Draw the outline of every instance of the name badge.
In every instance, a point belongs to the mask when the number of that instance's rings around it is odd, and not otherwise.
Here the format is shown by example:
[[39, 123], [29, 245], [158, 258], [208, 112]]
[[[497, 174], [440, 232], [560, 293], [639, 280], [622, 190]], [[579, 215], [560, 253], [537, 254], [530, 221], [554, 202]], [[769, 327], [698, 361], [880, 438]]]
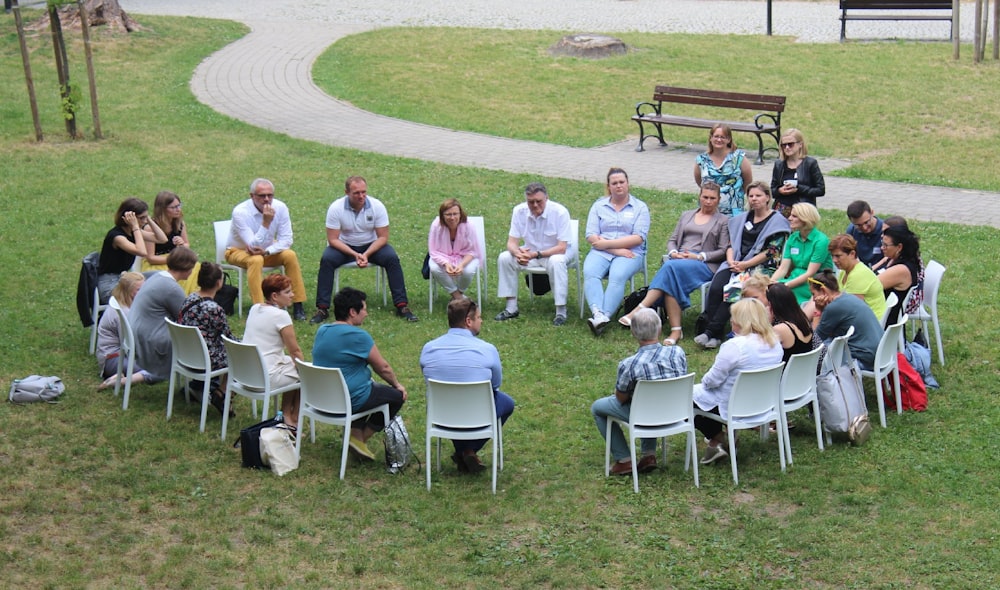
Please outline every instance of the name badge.
[[745, 224], [745, 230], [750, 231], [753, 229], [753, 224], [748, 220]]
[[798, 255], [799, 253], [799, 248], [794, 247], [790, 249], [791, 256], [792, 255]]

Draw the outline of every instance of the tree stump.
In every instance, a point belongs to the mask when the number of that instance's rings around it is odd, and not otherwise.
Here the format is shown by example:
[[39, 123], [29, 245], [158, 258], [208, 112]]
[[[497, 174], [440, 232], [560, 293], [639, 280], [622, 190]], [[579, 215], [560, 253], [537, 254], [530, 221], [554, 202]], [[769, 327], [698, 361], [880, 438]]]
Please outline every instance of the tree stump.
[[[84, 5], [88, 13], [90, 27], [105, 26], [109, 31], [130, 33], [142, 29], [141, 25], [129, 16], [121, 7], [118, 0], [85, 0]], [[79, 31], [81, 27], [79, 9], [75, 3], [59, 8], [59, 14], [63, 29]], [[26, 28], [30, 30], [45, 30], [49, 28], [49, 18], [47, 14]]]
[[549, 53], [554, 56], [567, 56], [600, 59], [615, 55], [619, 55], [628, 53], [628, 47], [620, 39], [600, 34], [580, 33], [563, 37], [559, 42], [549, 48]]

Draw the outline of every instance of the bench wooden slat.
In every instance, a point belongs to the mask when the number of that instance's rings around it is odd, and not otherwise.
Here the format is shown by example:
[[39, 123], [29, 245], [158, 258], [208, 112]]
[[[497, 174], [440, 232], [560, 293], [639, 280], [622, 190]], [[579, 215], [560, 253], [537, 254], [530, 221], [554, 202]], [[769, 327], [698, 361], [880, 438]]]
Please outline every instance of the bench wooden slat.
[[[643, 141], [655, 135], [662, 145], [666, 145], [663, 135], [662, 126], [666, 125], [709, 129], [719, 123], [727, 124], [734, 132], [754, 133], [758, 142], [757, 164], [763, 163], [763, 134], [772, 137], [777, 145], [780, 135], [780, 117], [785, 108], [786, 97], [782, 96], [686, 88], [663, 85], [656, 85], [652, 102], [641, 102], [636, 105], [636, 114], [632, 118], [640, 127], [640, 140], [636, 151], [643, 151]], [[735, 109], [757, 113], [751, 121], [727, 121], [668, 114], [663, 112], [664, 104], [693, 105]], [[646, 133], [646, 125], [652, 126], [654, 132]]]

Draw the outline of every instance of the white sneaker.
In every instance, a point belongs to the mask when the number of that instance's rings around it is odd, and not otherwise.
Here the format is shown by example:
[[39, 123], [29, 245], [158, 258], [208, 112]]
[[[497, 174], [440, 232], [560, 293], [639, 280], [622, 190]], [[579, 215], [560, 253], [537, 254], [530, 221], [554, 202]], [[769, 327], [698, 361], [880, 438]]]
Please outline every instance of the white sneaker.
[[708, 334], [702, 333], [694, 337], [693, 341], [700, 346], [704, 347], [709, 339]]
[[606, 326], [610, 323], [610, 319], [602, 312], [596, 311], [592, 318], [588, 319], [588, 323], [592, 332], [596, 336], [600, 336], [603, 332]]

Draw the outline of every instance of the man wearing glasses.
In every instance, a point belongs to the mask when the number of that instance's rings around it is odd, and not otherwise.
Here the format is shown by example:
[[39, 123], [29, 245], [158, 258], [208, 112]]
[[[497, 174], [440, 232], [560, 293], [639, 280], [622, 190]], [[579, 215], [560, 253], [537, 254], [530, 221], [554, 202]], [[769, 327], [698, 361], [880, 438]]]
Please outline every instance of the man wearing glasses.
[[530, 183], [525, 190], [525, 202], [518, 204], [513, 210], [506, 249], [498, 256], [498, 296], [507, 300], [505, 309], [495, 316], [495, 321], [506, 321], [519, 316], [517, 294], [519, 273], [529, 268], [545, 268], [553, 292], [556, 312], [553, 324], [557, 326], [565, 325], [568, 288], [568, 276], [567, 263], [569, 257], [568, 245], [571, 241], [569, 212], [563, 205], [549, 200], [545, 186], [540, 183]]
[[860, 261], [869, 267], [881, 260], [883, 256], [881, 246], [881, 241], [884, 222], [875, 216], [870, 205], [864, 201], [859, 200], [850, 203], [847, 209], [847, 215], [851, 223], [847, 227], [845, 232], [857, 241], [857, 255]]
[[293, 318], [300, 321], [307, 319], [303, 307], [305, 299], [305, 290], [297, 254], [291, 249], [293, 234], [288, 207], [281, 201], [274, 198], [275, 190], [272, 181], [260, 177], [250, 184], [250, 198], [235, 207], [232, 214], [232, 223], [225, 258], [228, 263], [245, 268], [247, 272], [247, 280], [253, 303], [265, 303], [262, 290], [263, 268], [267, 266], [271, 267], [284, 266], [286, 276], [291, 280], [293, 293]]

